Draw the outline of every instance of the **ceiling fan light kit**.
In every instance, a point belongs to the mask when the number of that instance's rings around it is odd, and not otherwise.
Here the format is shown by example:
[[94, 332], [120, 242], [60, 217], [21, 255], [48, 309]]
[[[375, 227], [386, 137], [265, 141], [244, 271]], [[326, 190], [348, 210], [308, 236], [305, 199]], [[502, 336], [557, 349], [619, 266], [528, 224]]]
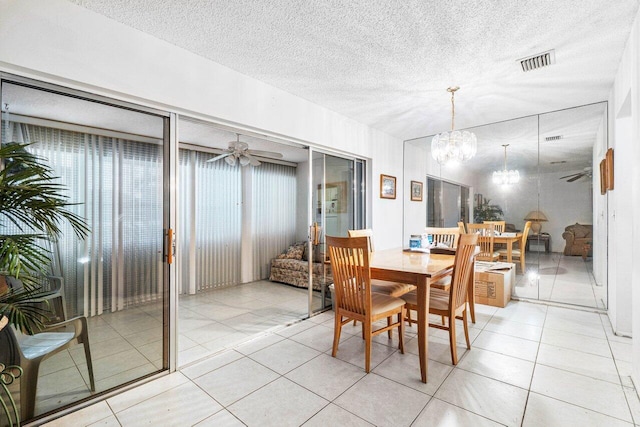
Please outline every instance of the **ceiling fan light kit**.
[[206, 161], [209, 162], [214, 162], [223, 158], [229, 166], [234, 166], [239, 163], [242, 166], [252, 165], [253, 166], [258, 166], [262, 163], [254, 157], [255, 155], [265, 157], [269, 157], [277, 159], [280, 159], [284, 156], [280, 153], [256, 150], [250, 150], [248, 144], [240, 141], [240, 134], [237, 134], [237, 140], [229, 142], [229, 145], [225, 152]]
[[454, 131], [455, 108], [454, 101], [454, 94], [459, 89], [458, 85], [447, 89], [451, 94], [452, 115], [451, 128], [451, 132], [444, 132], [434, 136], [431, 143], [431, 152], [433, 157], [439, 164], [460, 163], [470, 159], [477, 153], [477, 138], [472, 132], [466, 131]]

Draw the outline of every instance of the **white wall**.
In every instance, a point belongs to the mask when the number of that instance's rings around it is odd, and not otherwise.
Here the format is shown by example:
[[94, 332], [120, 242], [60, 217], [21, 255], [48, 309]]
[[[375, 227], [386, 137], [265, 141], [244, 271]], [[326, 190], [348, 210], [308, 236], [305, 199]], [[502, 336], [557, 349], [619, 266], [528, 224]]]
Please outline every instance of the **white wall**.
[[[609, 101], [609, 113], [610, 145], [615, 151], [615, 189], [608, 194], [610, 231], [609, 238], [609, 317], [616, 333], [623, 334], [634, 332], [632, 358], [633, 369], [632, 378], [637, 387], [640, 383], [640, 332], [640, 293], [640, 216], [640, 169], [637, 165], [640, 161], [640, 87], [640, 12], [638, 12], [618, 70]], [[612, 254], [612, 249], [617, 255], [621, 250], [629, 254], [619, 262]], [[624, 233], [617, 234], [624, 228]]]
[[[379, 173], [398, 176], [398, 189], [402, 188], [402, 141], [324, 108], [155, 38], [63, 0], [0, 0], [0, 70], [167, 110], [179, 112], [309, 144], [349, 152], [359, 157], [370, 158], [371, 192], [379, 194]], [[402, 214], [401, 197], [392, 202], [373, 197], [371, 218], [376, 231], [377, 247], [401, 246]]]

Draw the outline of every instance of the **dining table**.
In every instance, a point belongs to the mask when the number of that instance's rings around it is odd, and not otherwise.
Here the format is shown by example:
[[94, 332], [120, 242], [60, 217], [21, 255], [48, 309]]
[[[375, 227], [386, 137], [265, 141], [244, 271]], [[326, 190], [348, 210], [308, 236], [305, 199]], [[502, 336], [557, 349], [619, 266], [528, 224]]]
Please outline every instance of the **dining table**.
[[522, 233], [510, 233], [506, 235], [494, 235], [494, 244], [505, 244], [507, 252], [507, 262], [512, 264], [512, 251], [514, 242], [520, 242], [522, 237]]
[[418, 312], [417, 317], [417, 330], [421, 379], [423, 383], [427, 383], [428, 369], [428, 328], [430, 283], [451, 273], [455, 260], [455, 255], [435, 254], [406, 250], [400, 248], [377, 251], [371, 254], [370, 265], [371, 278], [389, 281], [412, 284], [417, 287]]

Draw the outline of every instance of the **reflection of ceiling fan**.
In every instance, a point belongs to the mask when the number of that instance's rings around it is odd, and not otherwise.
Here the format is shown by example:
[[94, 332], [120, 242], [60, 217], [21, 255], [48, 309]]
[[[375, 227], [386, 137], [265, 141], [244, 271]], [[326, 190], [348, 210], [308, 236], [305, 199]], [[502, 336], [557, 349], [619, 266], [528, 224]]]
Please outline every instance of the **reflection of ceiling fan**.
[[583, 177], [591, 178], [592, 176], [592, 168], [590, 167], [585, 167], [583, 171], [584, 172], [580, 172], [565, 176], [558, 178], [562, 179], [569, 178], [565, 181], [569, 182], [573, 182]]
[[248, 144], [239, 140], [240, 134], [237, 134], [237, 141], [229, 141], [229, 148], [225, 150], [225, 152], [211, 159], [207, 160], [207, 162], [213, 162], [224, 158], [226, 163], [232, 166], [239, 162], [241, 166], [246, 166], [250, 164], [253, 166], [258, 166], [262, 163], [253, 156], [267, 157], [279, 159], [283, 157], [280, 153], [256, 150], [251, 150], [248, 148]]

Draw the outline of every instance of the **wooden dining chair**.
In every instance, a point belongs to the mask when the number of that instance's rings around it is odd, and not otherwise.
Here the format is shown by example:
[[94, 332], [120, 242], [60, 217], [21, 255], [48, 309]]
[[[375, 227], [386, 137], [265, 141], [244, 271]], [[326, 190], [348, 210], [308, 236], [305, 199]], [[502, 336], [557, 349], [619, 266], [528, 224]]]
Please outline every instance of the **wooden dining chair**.
[[460, 235], [460, 231], [458, 227], [451, 227], [447, 228], [439, 227], [425, 227], [425, 233], [433, 236], [433, 243], [440, 243], [445, 245], [451, 248], [457, 248], [458, 240]]
[[465, 227], [465, 225], [463, 221], [459, 221], [457, 224], [459, 229], [459, 233], [462, 234], [467, 234]]
[[[334, 281], [334, 291], [336, 299], [334, 305], [335, 317], [332, 356], [336, 358], [342, 327], [352, 320], [362, 321], [363, 325], [363, 331], [365, 343], [365, 372], [370, 372], [371, 344], [373, 336], [398, 328], [399, 336], [399, 350], [404, 354], [404, 334], [405, 300], [388, 295], [372, 292], [369, 261], [369, 240], [365, 237], [345, 238], [326, 236]], [[373, 329], [373, 325], [376, 321], [387, 318], [387, 326], [377, 329]], [[397, 321], [393, 322], [393, 315], [397, 315]]]
[[484, 261], [489, 261], [491, 262], [499, 260], [499, 252], [494, 249], [494, 224], [475, 224], [471, 223], [466, 225], [470, 234], [478, 234], [478, 243], [480, 248], [480, 252], [476, 257], [477, 260]]
[[[429, 313], [448, 319], [448, 324], [429, 323], [428, 326], [449, 331], [452, 364], [456, 365], [458, 361], [456, 341], [456, 319], [462, 320], [466, 339], [467, 349], [471, 349], [468, 329], [467, 308], [468, 284], [470, 277], [473, 273], [475, 250], [480, 236], [473, 234], [465, 234], [460, 237], [459, 244], [456, 252], [451, 285], [448, 291], [432, 288], [430, 290]], [[401, 297], [406, 303], [406, 310], [417, 310], [417, 292], [411, 292]]]
[[483, 221], [484, 224], [494, 224], [494, 228], [495, 232], [502, 233], [505, 231], [506, 223], [506, 221]]
[[[414, 285], [395, 282], [383, 281], [385, 280], [371, 279], [371, 287], [373, 292], [380, 293], [395, 297], [398, 297], [417, 288]], [[374, 253], [373, 234], [372, 229], [362, 229], [360, 230], [348, 230], [348, 237], [366, 237], [368, 240], [369, 252]]]
[[[526, 264], [526, 259], [525, 261], [526, 253], [526, 243], [528, 238], [528, 234], [531, 227], [531, 221], [526, 221], [523, 232], [517, 248], [512, 249], [512, 259], [519, 259], [522, 273], [524, 273]], [[500, 259], [508, 259], [507, 249], [502, 249], [498, 251], [499, 253]]]

